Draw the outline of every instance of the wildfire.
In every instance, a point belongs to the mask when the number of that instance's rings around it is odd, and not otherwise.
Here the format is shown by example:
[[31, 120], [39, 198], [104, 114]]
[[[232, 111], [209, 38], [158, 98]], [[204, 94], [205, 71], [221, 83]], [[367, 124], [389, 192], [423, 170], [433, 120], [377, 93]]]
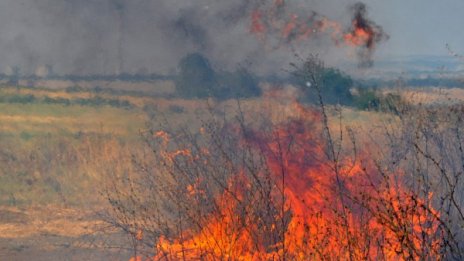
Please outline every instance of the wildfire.
[[[188, 229], [177, 238], [160, 237], [155, 247], [157, 253], [152, 260], [297, 260], [346, 259], [362, 260], [391, 259], [417, 259], [424, 256], [432, 258], [439, 250], [437, 212], [427, 204], [431, 199], [422, 199], [410, 193], [400, 185], [394, 187], [386, 185], [391, 181], [382, 177], [371, 167], [362, 165], [360, 161], [344, 157], [337, 162], [330, 161], [325, 153], [326, 145], [317, 134], [323, 130], [315, 123], [320, 121], [320, 114], [296, 105], [294, 110], [300, 110], [299, 117], [279, 126], [270, 133], [255, 131], [243, 142], [253, 147], [264, 156], [274, 187], [265, 197], [260, 198], [253, 180], [267, 177], [265, 173], [256, 173], [253, 178], [246, 174], [247, 170], [243, 169], [229, 180], [226, 188], [214, 198], [214, 205], [218, 207], [205, 218], [197, 229]], [[193, 197], [199, 194], [201, 181], [186, 187], [186, 193]], [[194, 157], [191, 153], [180, 153], [184, 157]], [[168, 157], [176, 157], [179, 153], [168, 153]], [[165, 138], [166, 134], [160, 132], [158, 137]], [[399, 173], [391, 177], [400, 178]]]
[[254, 12], [253, 10], [251, 21], [252, 21], [251, 25], [250, 32], [257, 35], [261, 38], [263, 37], [266, 31], [265, 25], [263, 23], [262, 19], [262, 15], [260, 11], [256, 10]]
[[320, 33], [332, 32], [333, 37], [337, 37], [341, 31], [341, 27], [337, 22], [329, 20], [330, 19], [312, 11], [310, 16], [305, 16], [292, 12], [288, 13], [284, 0], [275, 1], [273, 6], [268, 9], [256, 9], [251, 14], [251, 18], [250, 33], [257, 35], [259, 39], [264, 41], [270, 38], [276, 38], [280, 40], [277, 48], [289, 43], [297, 42], [309, 39], [313, 35]]
[[309, 15], [305, 14], [301, 14], [290, 11], [284, 0], [274, 1], [272, 6], [268, 8], [261, 6], [251, 13], [251, 18], [250, 33], [257, 35], [260, 40], [265, 42], [270, 39], [277, 39], [278, 41], [276, 48], [308, 40], [323, 34], [328, 34], [336, 46], [349, 46], [359, 48], [358, 57], [360, 60], [360, 66], [370, 66], [373, 54], [376, 44], [388, 39], [388, 35], [384, 33], [382, 28], [367, 18], [367, 7], [362, 3], [357, 3], [351, 6], [353, 17], [350, 28], [343, 30], [341, 24], [313, 11]]
[[354, 11], [354, 18], [353, 18], [351, 31], [344, 35], [344, 39], [346, 43], [356, 46], [363, 46], [368, 49], [373, 48], [375, 43], [382, 33], [378, 30], [376, 30], [376, 26], [372, 21], [367, 20], [366, 15], [367, 12], [365, 4], [359, 3], [351, 7]]
[[345, 33], [344, 39], [346, 43], [351, 44], [354, 46], [365, 46], [367, 47], [372, 45], [373, 40], [373, 36], [372, 32], [366, 31], [365, 29], [361, 28], [356, 28], [353, 32], [346, 34]]

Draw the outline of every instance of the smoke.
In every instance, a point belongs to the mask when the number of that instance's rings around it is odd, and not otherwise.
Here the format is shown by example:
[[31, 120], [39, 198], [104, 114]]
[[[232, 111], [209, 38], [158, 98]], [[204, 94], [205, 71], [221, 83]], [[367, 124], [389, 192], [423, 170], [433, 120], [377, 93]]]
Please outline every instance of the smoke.
[[[350, 33], [341, 29], [351, 26], [349, 19], [342, 19], [337, 12], [344, 10], [346, 15], [346, 6], [335, 6], [338, 11], [324, 14], [315, 9], [331, 4], [312, 3], [305, 0], [286, 1], [240, 0], [198, 0], [194, 1], [174, 0], [45, 0], [38, 1], [20, 0], [5, 0], [0, 2], [0, 69], [10, 67], [18, 66], [23, 74], [32, 74], [42, 65], [52, 65], [55, 74], [90, 74], [135, 73], [142, 72], [167, 74], [174, 72], [180, 58], [190, 52], [200, 52], [209, 58], [213, 65], [224, 70], [234, 68], [238, 65], [247, 66], [252, 70], [261, 74], [269, 74], [277, 72], [286, 67], [293, 58], [291, 51], [296, 50], [303, 56], [309, 53], [318, 53], [327, 60], [338, 61], [340, 57], [347, 57], [339, 47], [344, 40], [343, 33]], [[372, 54], [382, 34], [376, 34], [369, 45], [360, 48], [368, 51], [359, 52], [364, 61], [372, 61]], [[380, 27], [363, 18], [375, 33]], [[343, 21], [338, 23], [329, 18]], [[360, 17], [366, 17], [364, 13]]]
[[349, 10], [352, 14], [351, 26], [343, 33], [341, 22], [335, 21], [313, 10], [307, 11], [303, 8], [298, 11], [286, 4], [285, 0], [276, 0], [272, 6], [267, 8], [262, 6], [253, 11], [251, 15], [251, 23], [250, 32], [254, 34], [266, 45], [275, 40], [271, 44], [273, 49], [277, 49], [287, 47], [290, 45], [293, 47], [301, 45], [305, 41], [317, 39], [328, 35], [333, 42], [338, 47], [344, 47], [348, 45], [356, 49], [359, 67], [371, 67], [373, 64], [373, 54], [377, 44], [388, 39], [390, 37], [383, 31], [382, 27], [367, 18], [367, 8], [364, 3], [358, 2], [350, 6]]
[[123, 52], [124, 40], [125, 30], [124, 32], [125, 24], [125, 9], [124, 2], [121, 0], [114, 0], [111, 2], [116, 12], [117, 24], [117, 48], [118, 58], [117, 56], [118, 62], [116, 73], [118, 74], [122, 73], [124, 70], [124, 57]]
[[265, 7], [261, 6], [253, 11], [251, 15], [251, 25], [250, 32], [255, 34], [261, 40], [268, 44], [271, 42], [272, 49], [277, 49], [286, 47], [289, 45], [298, 45], [305, 41], [315, 39], [322, 36], [320, 34], [332, 33], [335, 42], [341, 31], [341, 26], [338, 22], [333, 21], [313, 10], [305, 10], [304, 8], [296, 9], [289, 5], [284, 0], [275, 1], [273, 5]]
[[360, 67], [370, 67], [373, 65], [373, 61], [372, 56], [377, 44], [388, 39], [390, 37], [384, 32], [383, 28], [367, 18], [367, 6], [363, 3], [359, 2], [350, 7], [353, 14], [352, 25], [349, 31], [344, 38], [346, 42], [355, 46], [359, 47], [357, 54], [358, 54], [359, 64]]

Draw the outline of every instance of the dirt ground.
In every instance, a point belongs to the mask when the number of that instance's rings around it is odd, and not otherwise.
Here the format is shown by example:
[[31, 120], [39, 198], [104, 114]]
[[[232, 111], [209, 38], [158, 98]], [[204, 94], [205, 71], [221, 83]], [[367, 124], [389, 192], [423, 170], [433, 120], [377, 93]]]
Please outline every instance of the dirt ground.
[[129, 253], [120, 247], [124, 243], [124, 238], [116, 233], [112, 233], [107, 230], [104, 231], [104, 225], [96, 216], [95, 212], [69, 209], [48, 206], [39, 208], [27, 209], [23, 209], [12, 207], [0, 207], [0, 260], [4, 261], [15, 260], [13, 261], [32, 260], [37, 261], [48, 260], [129, 260]]

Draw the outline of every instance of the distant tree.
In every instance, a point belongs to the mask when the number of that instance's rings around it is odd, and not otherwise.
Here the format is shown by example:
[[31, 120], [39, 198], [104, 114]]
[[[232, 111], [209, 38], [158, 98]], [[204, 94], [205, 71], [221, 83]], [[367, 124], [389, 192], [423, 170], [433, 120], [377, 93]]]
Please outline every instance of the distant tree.
[[329, 68], [324, 72], [322, 79], [323, 85], [322, 93], [326, 96], [327, 101], [330, 103], [338, 103], [346, 105], [351, 104], [353, 100], [352, 94], [351, 94], [350, 90], [353, 86], [353, 81], [350, 76], [346, 75], [337, 69]]
[[378, 94], [373, 90], [365, 88], [359, 88], [357, 91], [357, 95], [354, 96], [354, 103], [353, 105], [357, 108], [362, 110], [373, 109], [378, 109], [380, 102], [380, 98]]
[[257, 79], [245, 68], [240, 68], [233, 72], [224, 72], [218, 76], [219, 86], [214, 91], [214, 96], [221, 99], [238, 98], [247, 98], [259, 96], [261, 95], [261, 89], [259, 88]]
[[[320, 81], [320, 93], [326, 104], [331, 104], [352, 105], [353, 101], [353, 96], [350, 90], [353, 86], [353, 79], [339, 70], [334, 68], [324, 68], [322, 72], [319, 73], [321, 78]], [[294, 83], [302, 89], [304, 93], [303, 101], [313, 103], [317, 103], [318, 99], [316, 90], [310, 86], [311, 82], [307, 78], [305, 71], [305, 68], [298, 68], [293, 72], [294, 78]]]
[[8, 66], [7, 69], [6, 74], [8, 77], [9, 78], [8, 83], [9, 85], [13, 85], [17, 86], [19, 84], [20, 74], [20, 67], [16, 66]]
[[202, 55], [198, 53], [192, 53], [194, 54], [189, 54], [180, 60], [179, 65], [180, 72], [175, 82], [176, 86], [176, 90], [179, 95], [186, 97], [192, 97], [201, 98], [210, 96], [212, 93], [212, 91], [217, 84], [216, 77], [215, 73], [210, 64], [208, 60]]
[[35, 72], [35, 76], [41, 78], [46, 78], [53, 74], [53, 69], [52, 65], [45, 64], [47, 65], [41, 65], [36, 68]]
[[368, 88], [358, 88], [353, 98], [353, 106], [359, 109], [364, 110], [372, 110], [377, 111], [388, 112], [396, 114], [399, 114], [399, 110], [408, 104], [399, 94], [394, 93], [390, 93], [384, 94], [381, 92]]

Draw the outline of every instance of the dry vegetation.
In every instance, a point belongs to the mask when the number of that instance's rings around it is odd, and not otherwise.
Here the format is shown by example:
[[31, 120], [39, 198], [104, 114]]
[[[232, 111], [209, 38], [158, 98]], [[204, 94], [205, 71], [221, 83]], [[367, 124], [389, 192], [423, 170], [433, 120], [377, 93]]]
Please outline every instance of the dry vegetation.
[[[327, 259], [362, 260], [410, 260], [463, 259], [462, 232], [464, 203], [461, 198], [463, 165], [461, 106], [405, 103], [397, 104], [394, 113], [365, 113], [368, 117], [358, 117], [364, 113], [325, 105], [321, 97], [319, 106], [308, 107], [293, 103], [282, 103], [282, 99], [264, 101], [261, 108], [246, 102], [235, 104], [235, 111], [219, 115], [216, 105], [210, 108], [209, 118], [201, 119], [201, 129], [172, 125], [170, 119], [162, 118], [144, 136], [153, 153], [150, 158], [137, 161], [138, 171], [131, 176], [120, 179], [116, 176], [106, 194], [113, 208], [106, 217], [107, 222], [123, 230], [132, 239], [129, 245], [133, 251], [134, 259], [175, 260], [323, 260]], [[307, 66], [307, 81], [318, 91], [320, 64], [309, 59]]]
[[[414, 104], [422, 104], [426, 105], [435, 104], [458, 104], [464, 102], [464, 93], [463, 89], [459, 88], [444, 88], [431, 87], [427, 88], [405, 88], [402, 90], [400, 92], [403, 98], [407, 101]], [[386, 90], [387, 93], [392, 90]]]
[[[129, 183], [139, 179], [142, 174], [159, 169], [159, 158], [146, 143], [147, 134], [159, 127], [146, 123], [154, 117], [167, 124], [163, 126], [178, 131], [188, 129], [192, 135], [199, 132], [210, 117], [218, 117], [232, 122], [242, 115], [249, 129], [265, 126], [276, 126], [305, 115], [303, 110], [285, 93], [265, 93], [263, 98], [240, 101], [240, 111], [246, 113], [237, 115], [237, 102], [232, 100], [221, 102], [198, 100], [169, 99], [128, 94], [96, 93], [92, 91], [68, 92], [64, 89], [26, 88], [2, 87], [1, 93], [9, 95], [33, 95], [40, 101], [31, 103], [0, 103], [0, 160], [2, 167], [0, 171], [0, 240], [13, 240], [23, 247], [10, 246], [5, 249], [11, 255], [21, 257], [21, 253], [31, 255], [27, 248], [41, 249], [39, 241], [46, 245], [54, 237], [67, 237], [63, 241], [69, 242], [69, 238], [80, 238], [92, 233], [101, 218], [89, 214], [103, 209], [88, 208], [97, 205], [102, 206], [107, 197], [115, 194], [100, 194], [106, 189], [117, 191], [130, 198], [136, 185]], [[353, 130], [358, 147], [375, 150], [376, 146], [384, 146], [390, 137], [380, 135], [388, 131], [396, 135], [403, 126], [398, 117], [378, 112], [361, 111], [345, 108], [340, 109], [327, 108], [328, 125], [335, 135], [340, 128]], [[96, 96], [129, 101], [134, 107], [128, 109], [105, 105], [97, 106], [50, 104], [42, 102], [45, 97], [66, 99], [91, 98]], [[443, 101], [441, 91], [414, 91], [404, 91], [405, 97], [414, 97], [423, 104], [447, 102], [447, 97]], [[152, 249], [154, 245], [166, 250], [177, 245], [157, 245], [155, 238], [159, 238], [158, 226], [144, 231], [144, 243], [137, 249]], [[105, 215], [105, 220], [128, 232], [129, 238], [136, 236], [140, 226], [128, 220], [119, 223]], [[417, 164], [435, 164], [431, 156], [422, 152], [422, 159], [418, 159]], [[455, 99], [464, 96], [464, 91], [455, 89], [443, 91]], [[74, 244], [61, 246], [59, 242], [49, 251], [59, 252], [74, 248]], [[129, 249], [142, 243], [132, 240]], [[344, 138], [344, 146], [350, 145], [351, 139]], [[178, 227], [166, 235], [177, 235]], [[429, 179], [430, 184], [437, 186], [436, 179]], [[204, 209], [203, 218], [207, 217], [208, 209]], [[437, 192], [447, 196], [446, 191]], [[98, 243], [102, 247], [111, 245]], [[340, 126], [340, 112], [343, 118]], [[138, 195], [145, 195], [142, 189]], [[192, 141], [187, 139], [184, 145]], [[443, 162], [437, 161], [438, 166]]]

